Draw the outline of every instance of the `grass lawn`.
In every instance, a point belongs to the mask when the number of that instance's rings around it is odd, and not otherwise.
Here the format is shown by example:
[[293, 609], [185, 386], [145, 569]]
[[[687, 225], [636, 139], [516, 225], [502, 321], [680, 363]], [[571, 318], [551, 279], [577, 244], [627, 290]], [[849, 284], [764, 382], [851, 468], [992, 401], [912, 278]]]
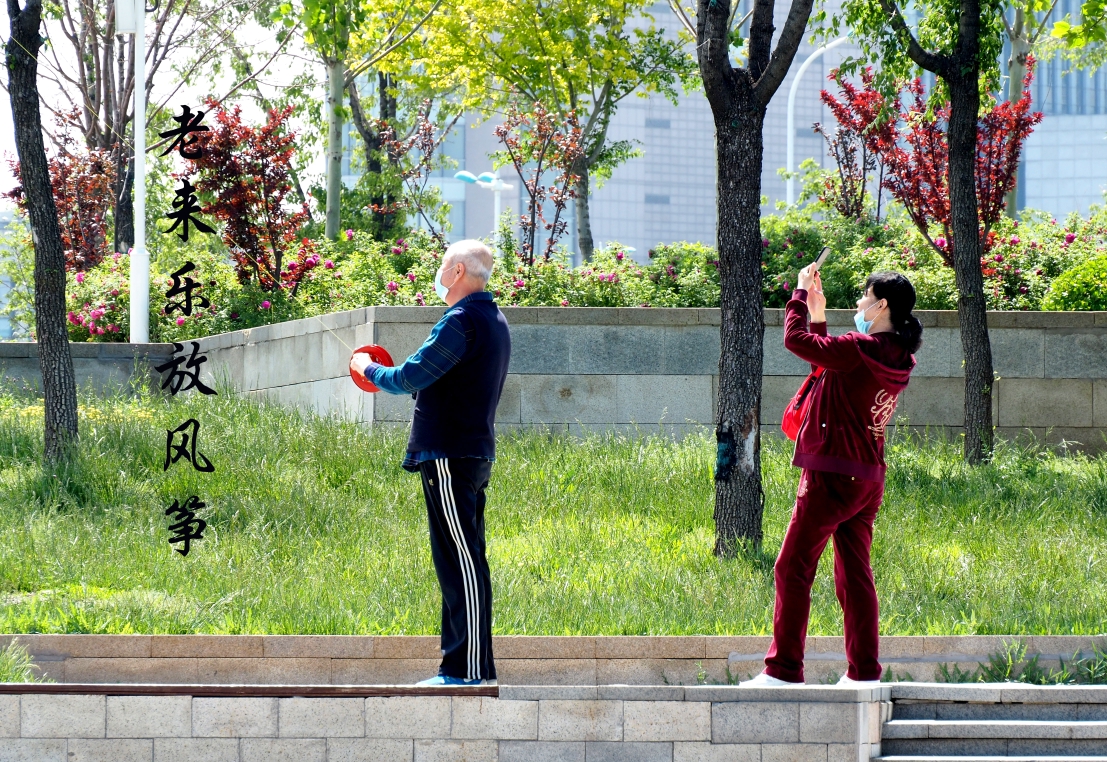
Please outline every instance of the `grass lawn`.
[[[437, 632], [440, 614], [418, 478], [399, 469], [407, 431], [373, 430], [236, 399], [224, 395], [169, 402], [154, 398], [84, 399], [79, 457], [62, 474], [44, 476], [37, 464], [41, 447], [41, 402], [0, 394], [0, 632], [425, 634]], [[766, 496], [764, 552], [726, 562], [712, 557], [714, 441], [710, 433], [675, 443], [659, 438], [591, 437], [583, 440], [529, 433], [500, 437], [487, 517], [497, 634], [764, 634], [771, 628], [772, 566], [792, 505], [799, 472], [790, 466], [791, 443], [768, 437], [763, 454]], [[1107, 631], [1107, 461], [1004, 445], [990, 465], [973, 470], [961, 464], [958, 444], [900, 438], [891, 444], [888, 488], [877, 526], [874, 560], [885, 634], [1092, 634]], [[208, 530], [185, 559], [170, 547], [166, 506], [199, 494]], [[165, 432], [193, 416], [201, 422], [199, 449], [216, 465], [214, 474], [197, 473], [183, 460], [163, 472]], [[813, 596], [811, 634], [841, 633], [841, 616], [833, 591], [829, 551], [823, 558]]]

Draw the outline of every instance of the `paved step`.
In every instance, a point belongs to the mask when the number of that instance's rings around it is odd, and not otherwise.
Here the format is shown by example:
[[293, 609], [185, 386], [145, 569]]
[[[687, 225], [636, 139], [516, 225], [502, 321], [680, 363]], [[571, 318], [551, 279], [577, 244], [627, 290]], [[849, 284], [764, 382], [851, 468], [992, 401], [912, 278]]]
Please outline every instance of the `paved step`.
[[985, 759], [1068, 760], [1099, 758], [1107, 762], [1107, 686], [1033, 686], [1013, 684], [987, 685], [916, 685], [893, 686], [892, 718], [883, 725], [881, 751], [885, 760], [956, 760], [960, 762], [981, 762]]
[[972, 757], [925, 755], [890, 755], [875, 758], [870, 762], [1107, 762], [1107, 756], [1044, 756], [1040, 755], [1030, 756], [976, 756]]
[[1057, 740], [1072, 739], [1095, 740], [1107, 739], [1107, 722], [1012, 720], [903, 720], [894, 718], [884, 724], [883, 739], [1048, 739]]
[[1107, 722], [1107, 703], [1052, 702], [1043, 700], [1032, 702], [928, 701], [896, 700], [894, 704], [894, 719], [899, 720], [952, 720], [1011, 721], [1022, 720], [1045, 721], [1096, 721]]

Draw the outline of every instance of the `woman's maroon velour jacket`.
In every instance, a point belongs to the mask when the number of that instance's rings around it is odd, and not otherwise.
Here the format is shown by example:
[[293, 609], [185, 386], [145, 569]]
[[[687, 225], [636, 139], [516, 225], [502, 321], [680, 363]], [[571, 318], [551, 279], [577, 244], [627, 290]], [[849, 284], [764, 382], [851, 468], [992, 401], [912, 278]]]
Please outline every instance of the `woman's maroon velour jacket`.
[[885, 474], [884, 449], [885, 430], [892, 417], [900, 394], [907, 385], [916, 361], [894, 333], [861, 334], [855, 331], [836, 337], [826, 335], [826, 323], [808, 324], [807, 291], [796, 288], [785, 310], [785, 347], [802, 360], [827, 369], [812, 391], [813, 397], [807, 418], [801, 423], [792, 464], [806, 469], [843, 474], [871, 481], [883, 482]]

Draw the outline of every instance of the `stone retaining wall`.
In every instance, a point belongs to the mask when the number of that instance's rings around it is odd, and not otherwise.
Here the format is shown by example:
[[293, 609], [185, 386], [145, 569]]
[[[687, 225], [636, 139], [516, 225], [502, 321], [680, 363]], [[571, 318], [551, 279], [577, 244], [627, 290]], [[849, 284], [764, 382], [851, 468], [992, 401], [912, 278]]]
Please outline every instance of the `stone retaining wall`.
[[881, 723], [890, 716], [890, 688], [739, 689], [735, 687], [502, 687], [497, 698], [442, 695], [354, 698], [43, 695], [29, 692], [0, 696], [0, 759], [51, 762], [864, 762], [879, 754]]
[[[577, 434], [585, 429], [665, 431], [680, 435], [712, 424], [717, 393], [720, 312], [714, 309], [556, 308], [507, 308], [513, 339], [512, 363], [496, 420], [501, 429], [538, 426]], [[373, 307], [217, 335], [199, 341], [209, 360], [204, 367], [209, 384], [218, 373], [240, 391], [318, 413], [336, 412], [361, 421], [400, 425], [410, 420], [412, 400], [405, 396], [361, 393], [348, 378], [348, 361], [352, 348], [369, 343], [384, 345], [398, 362], [417, 349], [443, 310], [435, 307]], [[995, 372], [994, 419], [1001, 434], [1012, 436], [1028, 431], [1048, 441], [1075, 441], [1099, 450], [1107, 443], [1107, 313], [989, 312]], [[897, 408], [898, 421], [957, 433], [963, 422], [964, 387], [961, 349], [956, 312], [917, 312], [926, 329], [917, 369]], [[171, 345], [72, 344], [78, 381], [100, 388], [127, 382], [151, 362], [169, 357]], [[783, 310], [766, 310], [762, 424], [775, 432], [783, 408], [807, 370], [804, 365], [783, 348]], [[26, 343], [0, 343], [0, 373], [32, 386], [40, 383], [36, 347]], [[831, 310], [827, 317], [834, 334], [853, 328], [851, 311]]]
[[[103, 392], [127, 387], [132, 383], [146, 384], [150, 379], [150, 369], [170, 359], [172, 355], [172, 344], [71, 343], [70, 347], [73, 360], [75, 377], [78, 387]], [[0, 342], [0, 381], [25, 389], [41, 389], [41, 374], [37, 342]]]
[[[513, 359], [496, 420], [501, 427], [542, 426], [561, 431], [640, 428], [681, 434], [713, 423], [717, 386], [720, 314], [718, 309], [548, 308], [507, 308], [513, 339]], [[442, 312], [440, 307], [373, 307], [205, 338], [201, 343], [211, 360], [208, 370], [225, 373], [237, 389], [317, 412], [339, 411], [360, 420], [398, 424], [410, 420], [412, 403], [409, 397], [362, 393], [347, 379], [350, 349], [370, 342], [382, 345], [400, 362], [420, 345]], [[1107, 313], [1034, 313], [1002, 312], [988, 314], [996, 374], [995, 421], [1001, 432], [1012, 436], [1028, 430], [1054, 441], [1064, 439], [1102, 448], [1107, 430]], [[915, 373], [896, 414], [916, 427], [936, 427], [956, 432], [963, 422], [964, 388], [961, 347], [956, 312], [919, 312], [926, 330]], [[765, 310], [763, 425], [775, 430], [782, 409], [807, 371], [803, 364], [783, 348], [783, 310]], [[851, 311], [831, 310], [827, 319], [835, 334], [853, 328]]]
[[[25, 644], [45, 676], [60, 683], [260, 684], [282, 683], [329, 685], [410, 684], [436, 673], [440, 658], [438, 636], [142, 635], [10, 635], [0, 637], [0, 649], [13, 637]], [[493, 646], [501, 685], [599, 685], [619, 683], [641, 685], [695, 685], [703, 682], [722, 684], [759, 673], [770, 638], [760, 636], [687, 636], [591, 637], [495, 636]], [[1042, 666], [1056, 666], [1059, 657], [1069, 660], [1076, 651], [1090, 654], [1094, 646], [1107, 651], [1107, 637], [1037, 636], [1021, 638], [990, 636], [894, 636], [881, 638], [881, 662], [899, 679], [936, 680], [940, 663], [971, 671], [1014, 639], [1025, 643], [1029, 656], [1039, 655]], [[812, 684], [846, 673], [843, 638], [813, 635], [806, 644], [807, 681]]]

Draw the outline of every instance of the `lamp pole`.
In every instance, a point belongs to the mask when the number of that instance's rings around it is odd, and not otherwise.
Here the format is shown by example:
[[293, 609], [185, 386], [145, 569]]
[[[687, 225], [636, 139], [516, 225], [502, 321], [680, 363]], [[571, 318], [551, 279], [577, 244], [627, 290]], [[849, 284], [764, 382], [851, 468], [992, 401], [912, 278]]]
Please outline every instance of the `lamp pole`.
[[789, 174], [786, 185], [786, 200], [789, 207], [795, 202], [794, 179], [791, 174], [794, 170], [794, 145], [795, 139], [794, 106], [799, 83], [804, 73], [811, 64], [829, 50], [847, 41], [849, 37], [843, 36], [832, 41], [813, 52], [800, 66], [790, 86], [787, 108], [787, 147], [786, 168]]
[[135, 238], [130, 258], [129, 277], [130, 284], [129, 305], [130, 324], [128, 340], [132, 343], [149, 343], [149, 255], [146, 249], [145, 228], [145, 203], [146, 199], [145, 170], [145, 139], [146, 117], [145, 70], [145, 0], [115, 0], [116, 30], [118, 34], [135, 34], [134, 75], [134, 158], [133, 211]]

